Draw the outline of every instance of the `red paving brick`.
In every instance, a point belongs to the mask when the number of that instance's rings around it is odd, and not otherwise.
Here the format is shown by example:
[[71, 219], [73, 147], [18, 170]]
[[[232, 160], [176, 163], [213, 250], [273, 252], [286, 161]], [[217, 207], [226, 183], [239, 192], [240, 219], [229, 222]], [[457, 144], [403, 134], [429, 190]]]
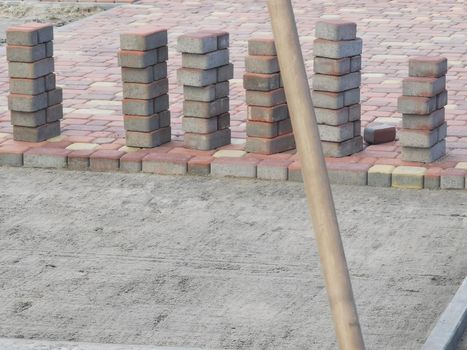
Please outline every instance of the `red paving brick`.
[[[220, 29], [230, 32], [230, 56], [235, 68], [230, 93], [233, 144], [220, 149], [243, 149], [245, 137], [246, 115], [245, 92], [242, 85], [247, 42], [252, 36], [269, 36], [271, 31], [265, 2], [254, 2], [243, 0], [232, 2], [217, 1], [213, 2], [172, 0], [136, 0], [133, 5], [123, 5], [56, 29], [54, 38], [57, 84], [64, 88], [64, 107], [65, 117], [62, 122], [62, 139], [53, 145], [49, 142], [38, 144], [18, 143], [11, 139], [12, 130], [7, 109], [8, 78], [6, 65], [0, 65], [0, 148], [22, 146], [29, 147], [62, 148], [71, 143], [81, 142], [99, 144], [96, 150], [114, 153], [124, 145], [123, 118], [121, 108], [121, 73], [117, 63], [117, 52], [119, 48], [119, 32], [154, 23], [169, 30], [169, 50], [168, 73], [173, 142], [152, 152], [193, 156], [192, 165], [198, 157], [201, 165], [209, 159], [210, 154], [191, 153], [183, 148], [183, 132], [181, 127], [182, 107], [182, 89], [176, 82], [176, 69], [181, 66], [181, 55], [175, 51], [176, 38], [183, 33], [207, 29]], [[361, 94], [362, 112], [362, 128], [374, 121], [393, 122], [400, 126], [401, 115], [397, 111], [397, 98], [401, 93], [401, 80], [408, 75], [408, 56], [438, 55], [448, 57], [447, 88], [449, 92], [449, 103], [446, 109], [446, 119], [448, 123], [447, 157], [426, 167], [449, 168], [458, 162], [467, 161], [467, 59], [465, 53], [466, 28], [463, 13], [455, 3], [405, 1], [379, 2], [366, 2], [357, 8], [351, 0], [293, 1], [309, 79], [313, 71], [312, 47], [315, 24], [319, 18], [341, 17], [358, 23], [358, 34], [364, 44]], [[339, 164], [353, 163], [407, 165], [400, 158], [400, 146], [397, 142], [369, 147], [360, 153], [335, 162]], [[289, 165], [289, 174], [299, 171], [298, 157], [291, 152], [287, 152], [288, 157], [295, 162]], [[132, 0], [97, 0], [102, 3], [132, 3]], [[0, 47], [0, 60], [6, 61], [4, 47]], [[261, 160], [268, 158], [249, 155], [246, 157]], [[114, 158], [112, 169], [119, 163]]]

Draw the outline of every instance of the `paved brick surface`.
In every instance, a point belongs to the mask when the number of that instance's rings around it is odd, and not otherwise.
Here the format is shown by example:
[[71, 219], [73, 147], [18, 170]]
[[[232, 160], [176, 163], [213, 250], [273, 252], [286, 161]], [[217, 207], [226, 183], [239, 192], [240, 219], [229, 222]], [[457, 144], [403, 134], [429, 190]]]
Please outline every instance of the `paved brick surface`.
[[[176, 69], [181, 67], [181, 55], [176, 52], [176, 39], [179, 35], [197, 30], [218, 29], [230, 32], [230, 59], [234, 66], [234, 78], [230, 82], [230, 102], [232, 145], [226, 146], [242, 149], [245, 137], [246, 115], [245, 93], [242, 84], [248, 39], [254, 36], [270, 36], [271, 31], [265, 2], [252, 2], [244, 0], [229, 2], [220, 1], [207, 3], [200, 1], [139, 0], [131, 4], [126, 4], [56, 29], [54, 38], [57, 82], [64, 90], [64, 118], [62, 124], [63, 141], [74, 143], [92, 143], [98, 145], [97, 150], [118, 150], [125, 144], [121, 101], [122, 97], [121, 74], [117, 61], [117, 52], [119, 48], [119, 33], [132, 28], [155, 23], [168, 29], [169, 60], [168, 71], [173, 140], [182, 142], [182, 87], [176, 83]], [[313, 46], [315, 25], [319, 18], [331, 19], [339, 17], [358, 23], [358, 35], [363, 41], [361, 98], [362, 108], [362, 127], [373, 121], [388, 123], [400, 127], [401, 116], [397, 111], [397, 98], [402, 93], [402, 79], [408, 75], [408, 56], [443, 56], [448, 59], [447, 88], [449, 92], [449, 102], [446, 109], [448, 155], [432, 165], [410, 164], [416, 166], [454, 168], [458, 162], [467, 161], [467, 59], [465, 53], [466, 29], [462, 2], [441, 3], [431, 0], [427, 3], [412, 1], [375, 2], [366, 1], [364, 6], [355, 7], [351, 0], [326, 1], [294, 1], [296, 15], [309, 79], [313, 71]], [[342, 159], [344, 163], [386, 164], [395, 166], [406, 165], [400, 158], [400, 147], [398, 141], [386, 144], [370, 146], [358, 154]], [[12, 141], [12, 129], [7, 108], [8, 83], [6, 63], [0, 67], [0, 148], [29, 145]], [[6, 62], [5, 50], [0, 46], [0, 60]]]

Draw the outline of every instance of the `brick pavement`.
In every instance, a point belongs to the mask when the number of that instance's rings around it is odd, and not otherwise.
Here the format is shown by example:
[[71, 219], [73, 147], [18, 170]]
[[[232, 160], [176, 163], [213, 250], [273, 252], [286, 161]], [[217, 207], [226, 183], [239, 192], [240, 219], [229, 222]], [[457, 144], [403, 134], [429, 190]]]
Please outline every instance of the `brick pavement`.
[[[176, 39], [179, 35], [196, 30], [219, 29], [230, 32], [230, 56], [235, 68], [230, 92], [232, 144], [223, 149], [243, 149], [245, 137], [246, 115], [245, 93], [242, 84], [247, 43], [252, 36], [269, 36], [271, 31], [265, 3], [242, 0], [234, 2], [140, 0], [131, 5], [123, 5], [56, 29], [55, 48], [57, 84], [64, 88], [64, 118], [62, 124], [62, 136], [58, 139], [38, 144], [12, 142], [12, 129], [7, 111], [8, 75], [4, 48], [0, 48], [0, 58], [5, 64], [0, 65], [0, 154], [17, 157], [30, 148], [64, 148], [71, 146], [73, 152], [82, 152], [89, 155], [98, 150], [121, 150], [126, 153], [121, 105], [122, 89], [117, 58], [120, 32], [136, 27], [155, 23], [168, 29], [169, 37], [169, 75], [173, 142], [150, 152], [182, 153], [192, 157], [204, 157], [199, 164], [209, 164], [212, 153], [201, 154], [183, 149], [181, 121], [182, 113], [182, 87], [176, 84], [176, 69], [181, 67], [181, 55], [176, 52]], [[461, 0], [448, 3], [407, 1], [379, 2], [368, 2], [363, 6], [355, 7], [352, 1], [294, 1], [296, 15], [309, 78], [314, 70], [312, 49], [315, 24], [319, 18], [343, 18], [357, 23], [359, 35], [363, 40], [361, 100], [362, 106], [362, 127], [375, 120], [400, 126], [401, 114], [397, 112], [397, 99], [402, 93], [401, 80], [408, 75], [408, 56], [437, 55], [448, 57], [447, 89], [449, 93], [449, 103], [446, 107], [447, 135], [447, 156], [437, 162], [427, 165], [403, 162], [400, 157], [400, 147], [398, 142], [367, 147], [364, 151], [349, 157], [328, 160], [328, 164], [362, 164], [366, 165], [383, 164], [399, 166], [419, 166], [427, 168], [430, 179], [442, 172], [431, 169], [449, 169], [467, 160], [467, 60], [465, 45], [467, 34], [467, 25], [464, 20], [465, 5]], [[282, 155], [282, 160], [287, 159], [294, 162], [287, 166], [292, 169], [290, 178], [296, 178], [297, 164], [294, 151]], [[265, 161], [265, 157], [248, 153], [238, 160], [251, 166], [247, 159], [254, 159], [258, 162]], [[348, 165], [348, 173], [352, 175], [356, 167]]]

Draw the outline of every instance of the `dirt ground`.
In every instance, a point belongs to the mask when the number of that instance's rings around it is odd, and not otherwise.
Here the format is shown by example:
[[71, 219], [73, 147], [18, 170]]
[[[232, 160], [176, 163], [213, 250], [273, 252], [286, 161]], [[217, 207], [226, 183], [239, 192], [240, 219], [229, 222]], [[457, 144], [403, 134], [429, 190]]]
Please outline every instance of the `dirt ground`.
[[50, 22], [58, 27], [98, 12], [103, 11], [102, 7], [91, 5], [67, 4], [61, 4], [53, 3], [43, 4], [35, 2], [15, 3], [7, 1], [1, 1], [0, 6], [0, 45], [5, 44], [5, 31], [8, 27], [28, 22]]
[[[310, 228], [302, 184], [245, 180], [158, 176], [143, 174], [102, 173], [0, 168], [0, 337], [19, 337], [40, 339], [169, 346], [187, 346], [213, 349], [336, 349], [315, 243]], [[334, 194], [363, 330], [368, 349], [415, 349], [421, 346], [435, 321], [457, 290], [467, 271], [467, 194], [462, 191], [407, 191], [378, 188], [335, 186]]]

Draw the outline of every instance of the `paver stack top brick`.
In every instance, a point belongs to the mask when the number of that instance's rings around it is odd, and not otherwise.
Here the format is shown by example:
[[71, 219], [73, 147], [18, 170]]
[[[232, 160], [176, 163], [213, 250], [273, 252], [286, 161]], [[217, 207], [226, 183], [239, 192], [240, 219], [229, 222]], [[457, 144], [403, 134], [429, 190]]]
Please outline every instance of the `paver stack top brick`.
[[8, 105], [11, 115], [11, 123], [13, 127], [13, 136], [16, 141], [39, 142], [60, 135], [60, 121], [63, 117], [62, 96], [62, 89], [56, 86], [56, 78], [54, 72], [53, 43], [53, 28], [52, 24], [32, 23], [8, 28], [6, 32], [7, 46], [6, 51], [10, 81], [9, 88]]
[[249, 55], [245, 59], [246, 72], [243, 78], [243, 84], [246, 91], [246, 100], [248, 109], [246, 130], [247, 136], [245, 150], [249, 152], [268, 154], [283, 152], [295, 148], [295, 144], [283, 86], [274, 42], [272, 38], [249, 39], [248, 48]]
[[229, 61], [229, 33], [221, 31], [201, 31], [182, 35], [177, 39], [177, 50], [182, 53], [182, 68], [177, 70], [177, 80], [183, 87], [184, 96], [182, 125], [185, 132], [184, 138], [186, 146], [193, 149], [206, 150], [214, 149], [230, 143], [231, 139], [229, 105], [229, 80], [233, 78], [233, 66]]
[[126, 146], [149, 148], [158, 146], [171, 141], [171, 121], [169, 107], [167, 67], [168, 52], [167, 41], [167, 30], [151, 26], [138, 28], [131, 31], [120, 34], [120, 40], [119, 63], [122, 68], [124, 125], [126, 132]]
[[402, 128], [400, 132], [400, 141], [402, 148], [402, 158], [407, 161], [432, 162], [444, 156], [446, 152], [446, 144], [445, 139], [447, 131], [447, 124], [445, 120], [445, 111], [444, 107], [447, 103], [446, 79], [447, 67], [447, 59], [442, 57], [414, 57], [409, 59], [409, 77], [405, 78], [402, 83], [403, 94], [398, 98], [398, 109], [402, 114]]
[[313, 49], [314, 57], [314, 74], [312, 80], [313, 91], [312, 95], [323, 151], [326, 156], [337, 157], [347, 156], [361, 151], [363, 147], [363, 140], [361, 134], [361, 114], [360, 97], [362, 40], [356, 37], [356, 24], [345, 20], [322, 20], [317, 23], [315, 28], [316, 36]]

